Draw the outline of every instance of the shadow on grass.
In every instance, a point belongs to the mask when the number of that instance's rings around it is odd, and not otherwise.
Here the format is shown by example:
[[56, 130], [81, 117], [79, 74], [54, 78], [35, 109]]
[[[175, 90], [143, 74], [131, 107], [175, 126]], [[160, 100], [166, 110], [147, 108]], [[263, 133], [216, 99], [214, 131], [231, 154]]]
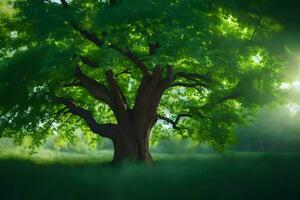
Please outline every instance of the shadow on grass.
[[31, 161], [5, 159], [0, 161], [0, 176], [1, 180], [0, 185], [1, 194], [0, 199], [122, 199], [209, 199], [213, 200], [218, 199], [285, 199], [300, 199], [300, 193], [299, 189], [300, 181], [300, 155], [295, 154], [279, 155], [260, 155], [232, 155], [222, 156], [208, 155], [185, 159], [176, 159], [176, 157], [165, 159], [162, 156], [154, 165], [132, 164], [124, 164], [120, 166], [113, 166], [109, 164], [102, 163], [78, 164], [72, 165], [71, 163], [65, 164], [54, 163], [50, 164], [36, 164]]

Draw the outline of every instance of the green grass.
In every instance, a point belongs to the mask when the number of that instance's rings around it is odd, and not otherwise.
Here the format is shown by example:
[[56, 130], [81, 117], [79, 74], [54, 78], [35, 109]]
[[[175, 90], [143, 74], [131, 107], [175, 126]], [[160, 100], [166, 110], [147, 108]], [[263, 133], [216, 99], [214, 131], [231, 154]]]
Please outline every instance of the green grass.
[[111, 157], [111, 152], [105, 152], [86, 155], [62, 153], [50, 156], [49, 152], [44, 152], [44, 159], [43, 153], [20, 160], [21, 156], [13, 159], [7, 153], [6, 157], [2, 152], [0, 163], [0, 199], [121, 199], [208, 199], [212, 200], [221, 199], [254, 199], [296, 199], [300, 199], [300, 154], [270, 154], [242, 153], [221, 155], [211, 154], [183, 154], [171, 155], [155, 154], [156, 163], [151, 165], [139, 164], [124, 164], [120, 166], [112, 166], [106, 163]]

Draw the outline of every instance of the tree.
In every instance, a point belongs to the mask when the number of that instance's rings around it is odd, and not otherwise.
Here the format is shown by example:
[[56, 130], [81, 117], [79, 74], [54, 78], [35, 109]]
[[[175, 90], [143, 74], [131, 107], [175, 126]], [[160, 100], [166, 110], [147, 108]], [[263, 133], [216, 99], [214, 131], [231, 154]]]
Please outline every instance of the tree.
[[220, 3], [208, 0], [145, 1], [129, 0], [109, 1], [77, 0], [56, 2], [49, 0], [17, 0], [6, 3], [13, 11], [13, 17], [3, 16], [9, 37], [4, 40], [0, 69], [0, 109], [1, 115], [0, 127], [1, 137], [13, 137], [17, 142], [29, 135], [33, 140], [33, 147], [43, 143], [48, 135], [54, 132], [71, 134], [76, 127], [85, 131], [89, 130], [102, 137], [110, 138], [114, 145], [114, 161], [118, 162], [126, 158], [136, 160], [151, 160], [149, 149], [150, 130], [155, 126], [153, 141], [162, 137], [171, 129], [185, 137], [190, 137], [198, 141], [207, 141], [220, 152], [234, 141], [234, 124], [244, 122], [261, 106], [271, 102], [280, 94], [278, 88], [281, 78], [282, 64], [279, 56], [282, 52], [271, 52], [267, 43], [282, 27], [275, 21], [248, 11], [236, 12], [225, 7]]

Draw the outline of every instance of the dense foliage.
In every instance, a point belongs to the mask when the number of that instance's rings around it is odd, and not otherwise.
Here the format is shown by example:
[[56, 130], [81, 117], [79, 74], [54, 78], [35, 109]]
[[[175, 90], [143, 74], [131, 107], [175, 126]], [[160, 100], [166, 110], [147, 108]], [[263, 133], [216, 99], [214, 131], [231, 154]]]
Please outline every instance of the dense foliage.
[[[71, 140], [75, 129], [79, 128], [86, 133], [89, 129], [81, 118], [73, 116], [64, 107], [53, 100], [53, 95], [71, 98], [78, 104], [92, 113], [98, 123], [117, 123], [114, 114], [107, 105], [94, 99], [85, 88], [79, 87], [73, 73], [78, 65], [85, 74], [106, 86], [105, 70], [112, 69], [120, 87], [127, 99], [129, 107], [133, 108], [142, 74], [132, 61], [120, 53], [119, 49], [129, 50], [143, 62], [152, 74], [158, 64], [164, 69], [168, 66], [173, 66], [175, 77], [174, 85], [166, 90], [159, 104], [158, 111], [160, 118], [154, 128], [151, 139], [152, 143], [168, 136], [173, 132], [200, 142], [206, 141], [218, 150], [222, 150], [235, 142], [234, 132], [235, 124], [247, 121], [262, 106], [277, 100], [280, 95], [279, 89], [285, 64], [284, 59], [291, 49], [284, 48], [284, 44], [274, 43], [278, 37], [284, 35], [286, 28], [292, 28], [279, 18], [265, 11], [264, 5], [257, 2], [249, 6], [245, 0], [242, 5], [237, 4], [231, 5], [231, 1], [217, 2], [209, 0], [177, 0], [163, 1], [143, 0], [98, 1], [90, 0], [72, 0], [67, 7], [56, 1], [28, 0], [5, 0], [0, 3], [0, 127], [1, 137], [12, 137], [20, 142], [27, 136], [32, 137], [32, 146], [41, 145], [49, 134], [64, 134]], [[101, 44], [91, 43], [92, 37], [100, 38]], [[261, 8], [261, 12], [257, 12], [256, 7]], [[186, 117], [179, 118], [181, 114]], [[167, 76], [165, 71], [162, 76]]]

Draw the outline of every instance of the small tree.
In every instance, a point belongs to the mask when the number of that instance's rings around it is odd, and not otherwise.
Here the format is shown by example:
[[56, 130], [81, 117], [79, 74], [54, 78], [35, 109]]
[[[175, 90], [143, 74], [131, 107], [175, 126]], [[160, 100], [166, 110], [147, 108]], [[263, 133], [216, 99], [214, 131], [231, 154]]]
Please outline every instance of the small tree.
[[[171, 129], [185, 137], [208, 142], [220, 151], [234, 142], [234, 126], [248, 118], [257, 108], [272, 101], [278, 93], [281, 66], [264, 41], [268, 41], [276, 30], [277, 23], [248, 12], [234, 13], [211, 0], [174, 0], [169, 1], [137, 0], [108, 1], [78, 0], [56, 2], [49, 0], [16, 0], [6, 4], [6, 11], [11, 10], [11, 14], [2, 15], [3, 29], [8, 34], [1, 34], [3, 45], [1, 50], [0, 83], [0, 108], [1, 116], [0, 120], [1, 136], [12, 137], [19, 141], [27, 135], [32, 136], [34, 146], [42, 144], [47, 136], [54, 132], [71, 134], [75, 128], [80, 128], [111, 139], [114, 145], [114, 161], [118, 162], [126, 158], [137, 160], [151, 160], [149, 149], [150, 130], [155, 126], [153, 141], [162, 137]], [[267, 30], [262, 27], [275, 26]], [[243, 15], [243, 20], [238, 19]]]

